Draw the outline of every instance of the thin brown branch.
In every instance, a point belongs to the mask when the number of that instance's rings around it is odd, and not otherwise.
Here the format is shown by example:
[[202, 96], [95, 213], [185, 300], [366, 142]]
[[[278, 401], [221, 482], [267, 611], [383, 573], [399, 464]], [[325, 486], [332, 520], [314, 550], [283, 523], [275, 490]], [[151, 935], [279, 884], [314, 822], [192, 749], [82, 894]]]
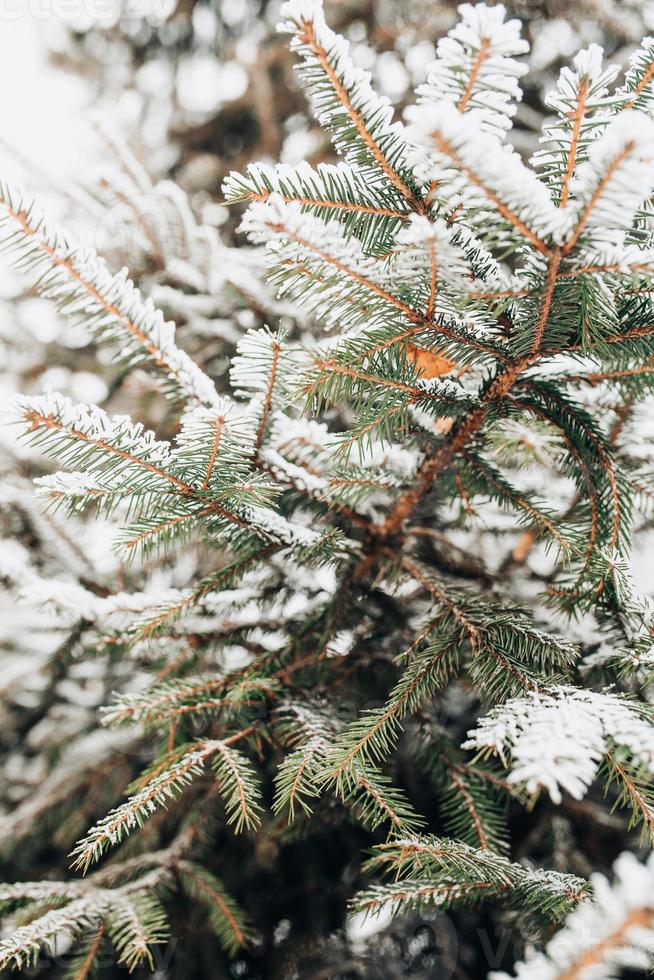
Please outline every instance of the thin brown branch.
[[8, 213], [20, 226], [27, 237], [33, 238], [41, 250], [49, 256], [53, 266], [64, 268], [70, 277], [107, 313], [116, 319], [128, 332], [132, 334], [149, 354], [157, 367], [178, 380], [182, 380], [178, 369], [163, 358], [160, 349], [143, 331], [114, 305], [105, 298], [92, 283], [85, 279], [76, 269], [71, 258], [63, 258], [57, 254], [57, 251], [38, 235], [38, 229], [33, 228], [29, 223], [29, 215], [23, 211], [15, 211], [4, 201]]
[[546, 327], [557, 282], [557, 276], [562, 257], [560, 249], [556, 248], [552, 253], [548, 265], [548, 270], [538, 318], [537, 322], [535, 326], [531, 349], [533, 356], [539, 352]]
[[[418, 672], [401, 696], [393, 700], [374, 723], [358, 740], [346, 754], [333, 772], [335, 778], [340, 777], [352, 764], [358, 755], [368, 746], [379, 730], [391, 720], [401, 714], [405, 705], [420, 684], [423, 678], [433, 670], [434, 664], [433, 659]], [[441, 658], [446, 655], [442, 652]]]
[[404, 826], [402, 819], [398, 816], [383, 797], [369, 781], [364, 776], [360, 775], [357, 780], [357, 784], [363, 788], [376, 802], [378, 805], [386, 814], [391, 823], [400, 831]]
[[616, 407], [615, 411], [616, 417], [611, 427], [609, 434], [609, 444], [614, 448], [619, 440], [623, 430], [631, 414], [634, 404], [634, 397], [627, 397], [622, 404]]
[[270, 374], [264, 397], [260, 421], [255, 442], [255, 450], [257, 453], [262, 444], [272, 405], [273, 392], [277, 374], [278, 364], [281, 347], [275, 340], [272, 345], [272, 357]]
[[[654, 335], [654, 324], [649, 324], [644, 326], [632, 328], [620, 334], [614, 334], [603, 338], [603, 343], [612, 344], [617, 344], [644, 337], [649, 337]], [[564, 347], [545, 348], [541, 350], [541, 357], [546, 357], [555, 356], [560, 354], [585, 350], [582, 344], [571, 344]]]
[[533, 528], [528, 528], [521, 536], [511, 552], [511, 560], [516, 564], [524, 564], [528, 557], [534, 544], [538, 538], [538, 531]]
[[[352, 202], [345, 202], [329, 199], [304, 197], [299, 195], [291, 195], [275, 192], [287, 203], [296, 203], [317, 208], [340, 210], [349, 212], [367, 214], [380, 217], [388, 217], [406, 221], [408, 213], [390, 208], [359, 204]], [[266, 202], [272, 192], [268, 191], [255, 192], [251, 191], [245, 196], [244, 200]]]
[[124, 546], [128, 549], [133, 549], [145, 540], [168, 528], [179, 525], [179, 524], [202, 516], [212, 511], [209, 507], [201, 511], [177, 516], [161, 523], [155, 527], [147, 530], [139, 534], [135, 537], [125, 542]]
[[631, 153], [637, 144], [631, 139], [625, 145], [618, 155], [614, 158], [604, 175], [599, 182], [587, 204], [581, 214], [572, 235], [563, 247], [563, 253], [568, 254], [576, 245], [598, 201], [616, 172], [624, 161]]
[[[398, 308], [415, 326], [408, 328], [380, 343], [361, 356], [368, 358], [374, 354], [406, 339], [433, 330], [450, 339], [501, 361], [508, 361], [508, 356], [501, 351], [475, 338], [462, 336], [457, 332], [438, 322], [424, 319], [422, 315], [403, 304], [399, 306], [395, 297], [385, 291], [377, 294]], [[296, 272], [321, 284], [325, 284], [325, 279], [302, 263], [293, 263], [285, 261], [286, 265], [293, 266]], [[351, 296], [342, 296], [341, 301], [355, 307], [365, 314], [371, 312], [366, 304], [356, 301]], [[285, 230], [282, 225], [270, 225], [271, 229], [278, 232]], [[359, 281], [364, 286], [374, 286], [369, 280]], [[340, 270], [347, 274], [349, 270], [345, 267]], [[328, 260], [327, 255], [321, 254], [322, 259]], [[296, 239], [299, 244], [306, 244]]]
[[167, 741], [167, 752], [169, 753], [173, 751], [174, 749], [177, 733], [178, 725], [178, 721], [177, 717], [173, 717], [170, 724]]
[[[567, 543], [551, 521], [530, 504], [528, 500], [518, 494], [511, 495], [511, 501], [514, 505], [523, 510], [543, 527], [557, 540], [563, 551], [567, 551], [568, 547]], [[489, 472], [483, 471], [483, 477], [501, 493], [502, 489], [501, 485], [493, 477]], [[463, 450], [462, 455], [474, 466], [474, 461], [470, 455]]]
[[575, 169], [577, 151], [582, 124], [585, 113], [586, 102], [590, 85], [589, 80], [585, 79], [581, 81], [577, 95], [577, 106], [570, 118], [573, 124], [567, 162], [566, 171], [562, 182], [560, 207], [565, 207], [567, 203], [569, 194], [569, 185]]
[[325, 73], [331, 84], [337, 97], [365, 145], [388, 179], [407, 201], [412, 209], [420, 213], [426, 212], [424, 204], [389, 162], [367, 127], [361, 112], [352, 105], [348, 91], [339, 78], [330, 61], [328, 54], [318, 42], [312, 22], [302, 21], [302, 31], [298, 35], [300, 42], [307, 45]]
[[[401, 567], [442, 605], [446, 608], [461, 627], [468, 637], [472, 648], [476, 650], [479, 644], [480, 632], [478, 628], [467, 616], [464, 611], [451, 600], [446, 594], [432, 579], [428, 578], [416, 564], [406, 556], [401, 556], [398, 563]], [[388, 549], [388, 557], [397, 559], [393, 552]]]
[[577, 374], [565, 375], [561, 378], [564, 382], [598, 384], [607, 380], [620, 380], [620, 379], [654, 373], [654, 364], [647, 363], [636, 368], [599, 372], [594, 372], [586, 374]]
[[217, 458], [225, 423], [225, 419], [221, 416], [217, 416], [213, 421], [215, 432], [212, 447], [207, 465], [205, 476], [201, 489], [205, 491], [208, 487], [212, 476], [214, 466]]
[[103, 923], [99, 928], [90, 946], [87, 954], [78, 971], [75, 976], [75, 980], [86, 980], [89, 974], [106, 930], [106, 925]]
[[501, 886], [487, 882], [469, 883], [463, 883], [436, 885], [431, 884], [418, 887], [405, 891], [394, 891], [391, 898], [383, 896], [376, 896], [357, 906], [364, 911], [370, 911], [382, 907], [390, 902], [413, 901], [421, 899], [428, 900], [438, 899], [440, 904], [441, 899], [448, 896], [463, 897], [468, 894], [475, 893], [480, 891], [496, 889]]
[[637, 85], [634, 91], [633, 97], [624, 105], [624, 109], [629, 109], [633, 108], [636, 102], [654, 76], [654, 62], [650, 62]]
[[43, 428], [65, 432], [75, 439], [94, 446], [131, 463], [142, 467], [154, 473], [169, 482], [182, 493], [187, 494], [194, 488], [158, 467], [100, 439], [95, 439], [80, 430], [70, 428], [59, 422], [51, 415], [46, 416], [34, 410], [29, 410], [24, 415], [25, 420], [30, 423], [30, 431], [34, 431], [39, 428]]
[[[70, 428], [59, 422], [52, 415], [46, 416], [33, 410], [28, 410], [24, 416], [25, 420], [31, 423], [30, 431], [34, 431], [40, 427], [65, 432], [73, 438], [83, 442], [90, 446], [96, 446], [109, 454], [144, 468], [167, 481], [186, 497], [197, 497], [198, 493], [192, 485], [179, 479], [166, 471], [103, 440], [92, 438], [80, 430]], [[248, 522], [235, 513], [229, 511], [216, 501], [212, 501], [205, 509], [204, 513], [214, 513], [241, 527], [250, 529]]]
[[[441, 603], [448, 609], [467, 635], [474, 654], [479, 654], [482, 650], [489, 655], [509, 674], [514, 677], [525, 690], [535, 690], [535, 685], [511, 663], [509, 659], [505, 656], [491, 644], [481, 645], [480, 629], [466, 616], [465, 612], [449, 599], [443, 591], [431, 580], [421, 573], [420, 569], [409, 559], [403, 556], [399, 563], [406, 571]], [[392, 557], [393, 553], [389, 549], [387, 553]]]
[[[597, 539], [599, 520], [599, 494], [597, 488], [583, 456], [575, 444], [563, 430], [559, 429], [571, 455], [575, 458], [584, 477], [590, 506], [591, 514], [589, 533], [586, 555], [586, 564], [590, 559]], [[515, 405], [543, 420], [548, 424], [554, 424], [550, 416], [537, 406], [514, 398], [512, 400]], [[522, 538], [516, 546], [518, 555], [516, 561], [525, 561], [533, 544]], [[576, 495], [564, 515], [564, 519], [573, 514], [580, 499], [580, 495]]]
[[423, 463], [418, 473], [416, 484], [402, 495], [378, 531], [378, 535], [386, 538], [396, 533], [421, 499], [429, 493], [435, 478], [440, 472], [447, 468], [458, 454], [480, 430], [484, 423], [488, 406], [493, 402], [506, 396], [513, 386], [520, 374], [533, 363], [533, 356], [527, 356], [521, 360], [510, 363], [500, 371], [481, 398], [481, 403], [467, 414], [451, 431], [450, 435], [439, 449]]
[[289, 230], [283, 224], [271, 222], [267, 225], [272, 231], [284, 235], [318, 257], [397, 309], [413, 322], [423, 322], [422, 315], [396, 298], [393, 294], [383, 289], [377, 284], [356, 271], [338, 259], [299, 235]]
[[438, 268], [436, 244], [433, 237], [430, 237], [428, 242], [430, 266], [430, 280], [429, 293], [425, 317], [427, 321], [432, 321], [435, 306], [438, 280], [437, 281], [438, 272]]
[[243, 779], [237, 767], [234, 763], [231, 756], [223, 750], [227, 744], [226, 741], [219, 744], [217, 750], [223, 757], [224, 763], [229, 770], [237, 786], [238, 791], [240, 818], [247, 823], [249, 811], [245, 786]]
[[609, 768], [621, 782], [625, 793], [628, 797], [634, 814], [639, 813], [650, 839], [654, 839], [654, 813], [648, 804], [637, 784], [623, 765], [615, 757], [612, 752], [607, 752], [606, 757]]
[[[612, 546], [616, 545], [619, 533], [621, 520], [621, 508], [616, 475], [612, 462], [603, 445], [590, 428], [584, 427], [586, 437], [593, 445], [600, 459], [607, 476], [609, 483], [613, 505], [613, 513], [612, 536], [611, 540]], [[534, 407], [525, 402], [524, 407], [530, 411], [535, 411]], [[573, 444], [567, 440], [569, 447]]]
[[481, 37], [479, 50], [473, 63], [466, 87], [458, 103], [457, 107], [460, 112], [464, 112], [473, 94], [475, 85], [481, 68], [483, 64], [489, 56], [490, 52], [490, 39], [486, 37]]
[[509, 359], [502, 351], [471, 337], [463, 337], [455, 331], [450, 329], [443, 325], [433, 321], [423, 321], [417, 326], [408, 328], [388, 338], [363, 353], [361, 357], [369, 358], [380, 351], [387, 349], [407, 339], [427, 333], [433, 330], [447, 338], [485, 354], [497, 360], [505, 362]]
[[363, 436], [377, 427], [384, 418], [389, 418], [406, 410], [409, 406], [417, 401], [417, 398], [411, 398], [408, 402], [404, 402], [396, 406], [369, 422], [346, 440], [340, 443], [339, 447], [343, 452], [360, 440]]
[[461, 797], [472, 821], [477, 836], [482, 849], [488, 849], [490, 846], [490, 842], [483, 825], [483, 823], [475, 805], [474, 800], [460, 776], [455, 769], [448, 766], [448, 773], [450, 778]]
[[275, 546], [267, 546], [254, 554], [247, 556], [234, 565], [229, 566], [213, 575], [182, 599], [163, 610], [156, 618], [146, 623], [141, 627], [136, 635], [138, 639], [145, 639], [152, 635], [163, 623], [172, 618], [176, 618], [184, 609], [203, 598], [208, 593], [219, 589], [223, 575], [233, 575], [246, 568], [255, 561], [265, 558], [275, 550]]
[[192, 878], [198, 890], [208, 896], [219, 908], [222, 914], [228, 923], [239, 947], [245, 945], [245, 936], [236, 918], [222, 896], [205, 880], [198, 876], [194, 875], [189, 866], [184, 865], [184, 873]]
[[[325, 361], [317, 358], [314, 363], [320, 372], [342, 375], [353, 379], [378, 385], [409, 394], [414, 399], [430, 398], [438, 400], [439, 396], [417, 387], [402, 382], [398, 382], [351, 368], [346, 365], [340, 365], [334, 360]], [[319, 382], [316, 382], [306, 389], [307, 395], [313, 390]]]
[[483, 192], [486, 197], [491, 201], [499, 212], [515, 229], [519, 234], [528, 239], [535, 248], [543, 254], [548, 255], [550, 250], [546, 243], [513, 212], [499, 197], [495, 191], [488, 187], [484, 183], [474, 171], [465, 164], [455, 149], [438, 131], [434, 131], [432, 136], [440, 152], [451, 159], [458, 169], [467, 176], [470, 181]]

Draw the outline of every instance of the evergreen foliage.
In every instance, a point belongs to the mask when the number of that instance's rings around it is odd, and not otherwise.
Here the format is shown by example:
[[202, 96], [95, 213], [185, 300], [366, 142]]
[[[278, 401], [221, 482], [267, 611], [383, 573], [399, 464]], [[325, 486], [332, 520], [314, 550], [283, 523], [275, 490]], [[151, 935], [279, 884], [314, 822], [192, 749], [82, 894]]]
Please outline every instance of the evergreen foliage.
[[[645, 693], [651, 667], [652, 611], [633, 590], [627, 568], [634, 519], [649, 507], [651, 475], [629, 422], [652, 390], [654, 375], [653, 236], [654, 144], [652, 40], [647, 38], [621, 88], [595, 46], [577, 56], [548, 100], [553, 113], [531, 167], [505, 141], [520, 94], [524, 42], [501, 6], [461, 6], [461, 23], [443, 42], [403, 126], [352, 58], [347, 42], [327, 26], [319, 0], [289, 0], [281, 13], [312, 107], [343, 159], [337, 166], [252, 166], [224, 182], [228, 201], [248, 204], [241, 229], [266, 256], [267, 278], [276, 290], [270, 321], [239, 336], [227, 379], [218, 384], [178, 346], [172, 324], [121, 273], [113, 276], [95, 252], [51, 227], [21, 193], [0, 184], [3, 244], [42, 294], [104, 341], [127, 368], [151, 368], [176, 415], [170, 439], [135, 422], [51, 392], [17, 399], [15, 413], [26, 441], [67, 468], [38, 480], [38, 495], [76, 520], [90, 507], [121, 524], [117, 545], [125, 566], [166, 558], [200, 541], [212, 567], [181, 588], [105, 592], [25, 574], [25, 593], [77, 612], [61, 657], [83, 640], [85, 652], [162, 664], [146, 684], [118, 690], [101, 717], [109, 740], [125, 732], [140, 745], [147, 764], [108, 813], [94, 805], [72, 853], [72, 867], [87, 877], [4, 885], [0, 897], [11, 926], [0, 941], [1, 965], [29, 968], [43, 951], [79, 944], [78, 978], [87, 976], [106, 933], [127, 969], [154, 963], [153, 950], [170, 936], [166, 910], [181, 895], [201, 908], [206, 924], [228, 956], [257, 943], [257, 928], [208, 854], [216, 837], [226, 854], [233, 834], [276, 848], [336, 821], [348, 823], [372, 853], [349, 896], [351, 914], [463, 908], [488, 901], [530, 914], [542, 931], [587, 901], [589, 883], [559, 868], [536, 867], [513, 854], [506, 809], [581, 801], [596, 782], [650, 844], [654, 836], [654, 720]], [[516, 541], [506, 567], [481, 575], [471, 568], [465, 544], [485, 520], [503, 522]], [[547, 567], [541, 595], [518, 606], [505, 581], [536, 550]], [[587, 617], [603, 646], [582, 657], [575, 620]], [[440, 707], [464, 698], [477, 719], [468, 732]], [[274, 323], [278, 310], [295, 310], [296, 322]], [[652, 930], [651, 904], [636, 924]]]

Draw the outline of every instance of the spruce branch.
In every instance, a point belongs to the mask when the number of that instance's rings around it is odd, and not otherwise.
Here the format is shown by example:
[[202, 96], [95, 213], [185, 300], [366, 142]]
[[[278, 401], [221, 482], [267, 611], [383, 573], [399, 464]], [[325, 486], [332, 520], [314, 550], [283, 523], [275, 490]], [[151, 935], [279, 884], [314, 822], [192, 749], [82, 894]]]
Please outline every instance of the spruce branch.
[[375, 886], [354, 898], [353, 909], [375, 915], [388, 905], [395, 911], [434, 905], [444, 908], [496, 898], [507, 898], [516, 904], [525, 903], [553, 919], [561, 918], [586, 897], [587, 887], [583, 881], [571, 875], [529, 870], [485, 849], [477, 850], [461, 842], [425, 836], [399, 839], [377, 847], [375, 855], [368, 864], [368, 869], [395, 873], [396, 881], [391, 884]]
[[54, 299], [65, 313], [83, 319], [85, 326], [107, 340], [120, 340], [126, 361], [133, 365], [147, 359], [163, 374], [170, 391], [193, 403], [211, 406], [216, 402], [217, 395], [214, 385], [189, 356], [174, 344], [174, 325], [166, 322], [150, 301], [144, 299], [123, 272], [113, 277], [101, 258], [88, 246], [81, 246], [60, 232], [53, 229], [37, 211], [34, 204], [27, 203], [21, 194], [3, 182], [0, 186], [0, 222], [4, 232], [0, 245], [9, 250], [22, 270], [33, 272], [38, 276], [38, 289], [45, 296]]
[[483, 755], [495, 754], [511, 769], [507, 782], [525, 786], [527, 792], [536, 795], [544, 789], [556, 803], [561, 801], [563, 789], [576, 799], [581, 799], [596, 776], [601, 762], [614, 745], [619, 746], [631, 763], [651, 775], [652, 771], [651, 741], [651, 727], [648, 713], [638, 704], [610, 693], [600, 693], [559, 686], [546, 693], [534, 693], [524, 699], [514, 699], [495, 709], [472, 730], [464, 747], [478, 750]]
[[428, 66], [426, 83], [418, 87], [417, 93], [421, 104], [436, 105], [446, 102], [454, 104], [460, 113], [470, 113], [483, 130], [500, 135], [511, 127], [511, 119], [522, 96], [518, 81], [528, 67], [514, 58], [528, 51], [528, 43], [520, 37], [520, 23], [516, 20], [505, 21], [506, 9], [501, 5], [494, 6], [463, 4], [459, 7], [460, 22], [438, 43], [436, 60]]
[[350, 56], [348, 43], [328, 28], [325, 21], [321, 3], [311, 0], [290, 0], [281, 9], [282, 20], [278, 29], [293, 35], [292, 48], [302, 57], [301, 74], [313, 99], [314, 109], [321, 124], [330, 130], [336, 146], [348, 161], [367, 166], [375, 177], [386, 179], [390, 185], [411, 208], [420, 212], [424, 206], [415, 191], [404, 160], [407, 149], [400, 124], [391, 122], [392, 110], [387, 100], [380, 99], [372, 89], [369, 74], [355, 66]]
[[181, 861], [176, 867], [182, 886], [191, 899], [201, 902], [207, 909], [212, 930], [217, 937], [222, 948], [232, 955], [249, 943], [252, 937], [251, 928], [242, 911], [226, 890], [220, 880], [200, 865], [189, 861]]
[[234, 822], [236, 831], [257, 825], [259, 805], [257, 791], [245, 758], [231, 748], [231, 744], [251, 733], [251, 727], [221, 740], [211, 740], [180, 748], [173, 754], [177, 759], [147, 780], [136, 793], [95, 825], [73, 851], [73, 867], [86, 871], [109, 847], [117, 844], [136, 827], [141, 825], [160, 807], [164, 807], [179, 796], [195, 777], [203, 772], [205, 762], [213, 757], [219, 756], [214, 765], [219, 790], [225, 797], [229, 823]]

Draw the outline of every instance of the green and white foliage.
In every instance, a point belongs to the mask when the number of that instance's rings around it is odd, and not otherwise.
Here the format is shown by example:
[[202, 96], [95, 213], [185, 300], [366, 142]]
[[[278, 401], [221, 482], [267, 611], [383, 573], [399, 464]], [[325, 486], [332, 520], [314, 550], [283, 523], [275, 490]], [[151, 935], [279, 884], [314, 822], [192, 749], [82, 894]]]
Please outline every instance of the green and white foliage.
[[558, 687], [543, 695], [537, 694], [521, 700], [511, 700], [482, 719], [477, 730], [472, 732], [464, 747], [498, 755], [510, 770], [508, 782], [523, 785], [528, 793], [535, 794], [544, 788], [556, 803], [561, 801], [563, 791], [580, 800], [596, 776], [598, 767], [604, 758], [616, 753], [620, 761], [651, 775], [654, 767], [654, 744], [652, 737], [651, 712], [613, 694]]
[[406, 156], [408, 148], [401, 124], [393, 120], [393, 111], [388, 99], [378, 96], [372, 87], [369, 73], [356, 66], [350, 54], [348, 42], [329, 28], [325, 21], [322, 5], [318, 0], [300, 0], [283, 4], [280, 29], [292, 36], [291, 47], [300, 57], [300, 73], [318, 120], [330, 133], [337, 149], [344, 157], [347, 163], [360, 165], [374, 182], [389, 182], [398, 199], [415, 200], [407, 180]]
[[[567, 919], [564, 925], [550, 940], [543, 952], [532, 951], [527, 959], [516, 964], [514, 976], [520, 980], [553, 980], [560, 977], [577, 977], [581, 980], [588, 980], [592, 977], [604, 980], [635, 972], [650, 973], [653, 960], [654, 912], [652, 908], [653, 862], [651, 855], [646, 863], [641, 863], [630, 852], [624, 852], [616, 861], [613, 868], [613, 881], [598, 873], [593, 876], [593, 900], [579, 907]], [[488, 980], [509, 980], [509, 973], [491, 972]]]
[[419, 838], [401, 838], [379, 846], [368, 867], [393, 876], [393, 883], [378, 885], [356, 897], [353, 908], [357, 911], [378, 911], [389, 905], [399, 909], [430, 904], [446, 908], [461, 902], [473, 904], [491, 895], [497, 900], [506, 897], [522, 908], [533, 906], [545, 910], [552, 919], [561, 918], [583, 898], [589, 886], [581, 879], [540, 869], [531, 871], [488, 849], [475, 849], [461, 842], [425, 835]]
[[110, 887], [74, 882], [46, 882], [35, 885], [4, 885], [0, 897], [4, 909], [30, 910], [26, 925], [19, 925], [0, 941], [0, 957], [3, 965], [24, 968], [38, 962], [40, 952], [44, 947], [55, 954], [65, 952], [75, 939], [81, 939], [93, 956], [97, 955], [104, 932], [111, 939], [120, 963], [131, 971], [142, 964], [154, 968], [152, 947], [167, 940], [169, 933], [166, 915], [154, 892], [157, 887], [163, 888], [169, 875], [165, 866], [142, 874], [139, 881]]
[[151, 301], [144, 300], [127, 276], [126, 269], [112, 277], [103, 260], [90, 248], [80, 244], [51, 228], [34, 204], [5, 184], [0, 189], [0, 218], [3, 246], [11, 252], [20, 268], [33, 273], [38, 280], [40, 293], [55, 302], [68, 316], [82, 319], [85, 327], [121, 345], [121, 355], [130, 366], [147, 359], [162, 373], [170, 393], [188, 401], [211, 406], [216, 398], [214, 385], [188, 356], [176, 346], [174, 324], [165, 321], [161, 312], [155, 309]]
[[452, 104], [461, 112], [468, 112], [483, 130], [502, 136], [511, 128], [513, 115], [522, 95], [518, 80], [527, 70], [526, 63], [515, 60], [517, 56], [524, 55], [529, 49], [528, 43], [521, 37], [520, 22], [516, 20], [505, 21], [506, 10], [502, 5], [494, 6], [464, 4], [459, 7], [460, 23], [445, 37], [440, 40], [437, 47], [437, 57], [428, 70], [426, 83], [418, 88], [419, 102], [433, 107], [446, 102]]
[[567, 203], [569, 192], [569, 181], [577, 164], [586, 159], [589, 147], [610, 120], [612, 108], [616, 105], [616, 96], [609, 93], [609, 88], [615, 80], [618, 73], [618, 66], [603, 66], [603, 50], [597, 45], [591, 45], [588, 49], [580, 52], [573, 60], [573, 67], [562, 70], [555, 90], [548, 95], [547, 104], [556, 114], [553, 123], [545, 127], [542, 140], [542, 148], [533, 156], [532, 163], [546, 174], [551, 188], [559, 187], [556, 203], [564, 207]]
[[[548, 100], [553, 112], [532, 169], [506, 141], [520, 93], [525, 46], [502, 6], [462, 6], [462, 22], [441, 44], [402, 126], [314, 0], [290, 0], [281, 13], [310, 103], [342, 159], [338, 164], [251, 165], [225, 182], [227, 200], [248, 205], [240, 227], [252, 243], [240, 281], [235, 254], [210, 237], [172, 186], [135, 184], [175, 210], [191, 246], [173, 269], [189, 290], [164, 282], [152, 293], [181, 318], [244, 284], [242, 302], [271, 313], [245, 330], [236, 316], [223, 332], [222, 369], [205, 373], [176, 343], [173, 325], [122, 274], [112, 275], [96, 253], [53, 231], [17, 193], [2, 186], [4, 244], [63, 312], [118, 347], [123, 368], [152, 367], [173, 401], [156, 427], [51, 392], [17, 398], [15, 413], [27, 443], [67, 468], [38, 479], [38, 496], [68, 512], [73, 530], [100, 516], [117, 530], [118, 557], [107, 585], [71, 565], [68, 576], [47, 576], [17, 549], [4, 552], [3, 575], [28, 602], [52, 605], [64, 635], [55, 666], [103, 657], [117, 665], [115, 693], [102, 715], [112, 752], [123, 734], [137, 747], [118, 788], [93, 800], [74, 832], [73, 863], [90, 877], [52, 886], [56, 906], [18, 926], [4, 946], [4, 964], [25, 965], [60, 933], [80, 941], [88, 959], [101, 930], [131, 969], [163, 938], [168, 895], [180, 890], [230, 955], [255, 940], [257, 926], [232, 898], [231, 848], [259, 855], [352, 824], [374, 854], [349, 896], [359, 913], [480, 903], [530, 912], [530, 930], [562, 917], [587, 897], [586, 881], [550, 867], [512, 860], [507, 807], [556, 806], [565, 814], [600, 778], [625, 835], [638, 822], [650, 843], [654, 835], [654, 726], [647, 697], [652, 615], [631, 584], [628, 567], [633, 530], [649, 517], [651, 451], [634, 419], [650, 405], [654, 357], [652, 194], [654, 182], [653, 62], [649, 39], [619, 90], [595, 46], [577, 57]], [[42, 885], [7, 886], [8, 898], [40, 902]], [[47, 795], [24, 823], [30, 836]], [[175, 242], [158, 242], [164, 267]]]

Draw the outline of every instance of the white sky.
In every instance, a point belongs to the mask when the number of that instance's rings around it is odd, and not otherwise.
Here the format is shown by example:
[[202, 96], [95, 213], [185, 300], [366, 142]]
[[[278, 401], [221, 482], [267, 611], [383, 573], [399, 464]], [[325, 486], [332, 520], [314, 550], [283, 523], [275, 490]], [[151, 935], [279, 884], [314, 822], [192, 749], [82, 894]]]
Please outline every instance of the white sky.
[[[48, 30], [48, 19], [29, 12], [37, 7], [26, 0], [0, 0], [0, 135], [26, 157], [32, 160], [49, 173], [60, 174], [69, 171], [74, 165], [74, 142], [72, 134], [86, 101], [84, 88], [78, 79], [47, 65], [45, 38]], [[6, 166], [5, 152], [0, 148], [3, 162]]]

